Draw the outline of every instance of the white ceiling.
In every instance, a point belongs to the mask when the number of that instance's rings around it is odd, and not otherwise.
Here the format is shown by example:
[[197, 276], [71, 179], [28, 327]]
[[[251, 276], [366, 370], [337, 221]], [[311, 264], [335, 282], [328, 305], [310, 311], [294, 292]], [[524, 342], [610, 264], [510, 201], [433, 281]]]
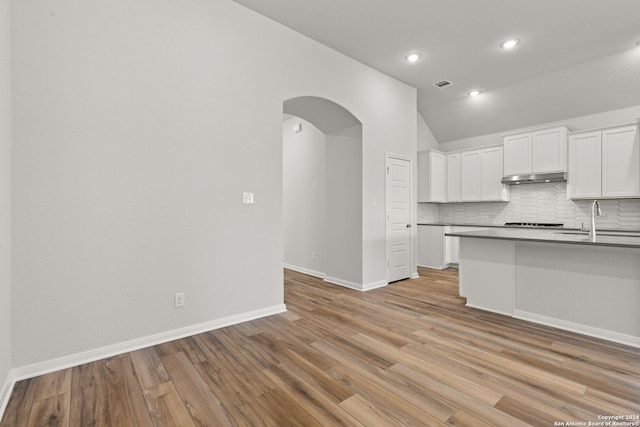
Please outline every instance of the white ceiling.
[[[234, 0], [253, 10], [418, 89], [418, 109], [439, 142], [505, 131], [640, 104], [640, 48], [636, 44], [640, 39], [640, 0], [260, 0]], [[500, 50], [499, 43], [511, 37], [521, 38], [521, 44], [511, 51]], [[403, 57], [414, 50], [422, 53], [421, 61], [409, 65]], [[454, 82], [453, 86], [438, 90], [433, 83], [444, 79]], [[483, 92], [480, 96], [471, 99], [466, 94], [475, 87]]]

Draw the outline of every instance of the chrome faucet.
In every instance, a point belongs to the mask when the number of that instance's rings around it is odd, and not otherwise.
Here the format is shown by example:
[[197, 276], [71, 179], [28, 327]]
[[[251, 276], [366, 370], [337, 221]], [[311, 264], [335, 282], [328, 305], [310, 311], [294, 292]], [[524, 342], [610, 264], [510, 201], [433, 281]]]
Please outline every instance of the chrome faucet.
[[594, 200], [591, 206], [591, 228], [589, 234], [589, 238], [591, 241], [595, 241], [596, 237], [596, 216], [601, 216], [602, 214], [600, 206], [598, 200]]

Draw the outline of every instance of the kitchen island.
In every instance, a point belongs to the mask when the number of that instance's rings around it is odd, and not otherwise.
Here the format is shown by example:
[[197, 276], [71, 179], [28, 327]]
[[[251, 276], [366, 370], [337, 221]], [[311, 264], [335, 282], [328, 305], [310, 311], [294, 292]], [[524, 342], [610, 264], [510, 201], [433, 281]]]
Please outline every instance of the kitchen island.
[[595, 241], [579, 231], [524, 229], [507, 229], [503, 228], [446, 234], [461, 238], [459, 263], [460, 273], [460, 295], [467, 298], [466, 305], [625, 344], [640, 348], [640, 234], [620, 232], [603, 232], [597, 235]]

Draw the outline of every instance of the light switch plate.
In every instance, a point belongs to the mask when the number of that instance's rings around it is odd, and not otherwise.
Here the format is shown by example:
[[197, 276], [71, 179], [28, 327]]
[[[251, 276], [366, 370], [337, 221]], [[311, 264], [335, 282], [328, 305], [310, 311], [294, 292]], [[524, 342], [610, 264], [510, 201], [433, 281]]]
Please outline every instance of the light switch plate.
[[250, 192], [243, 192], [243, 204], [254, 204], [254, 193]]

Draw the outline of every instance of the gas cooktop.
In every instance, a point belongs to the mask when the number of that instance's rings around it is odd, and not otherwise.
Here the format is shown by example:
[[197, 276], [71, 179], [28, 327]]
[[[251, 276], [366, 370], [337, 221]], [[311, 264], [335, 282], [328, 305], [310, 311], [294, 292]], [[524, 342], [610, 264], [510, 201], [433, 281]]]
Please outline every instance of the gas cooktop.
[[561, 228], [565, 225], [561, 223], [546, 223], [524, 222], [507, 222], [506, 221], [505, 226], [522, 227], [533, 227], [556, 228]]

